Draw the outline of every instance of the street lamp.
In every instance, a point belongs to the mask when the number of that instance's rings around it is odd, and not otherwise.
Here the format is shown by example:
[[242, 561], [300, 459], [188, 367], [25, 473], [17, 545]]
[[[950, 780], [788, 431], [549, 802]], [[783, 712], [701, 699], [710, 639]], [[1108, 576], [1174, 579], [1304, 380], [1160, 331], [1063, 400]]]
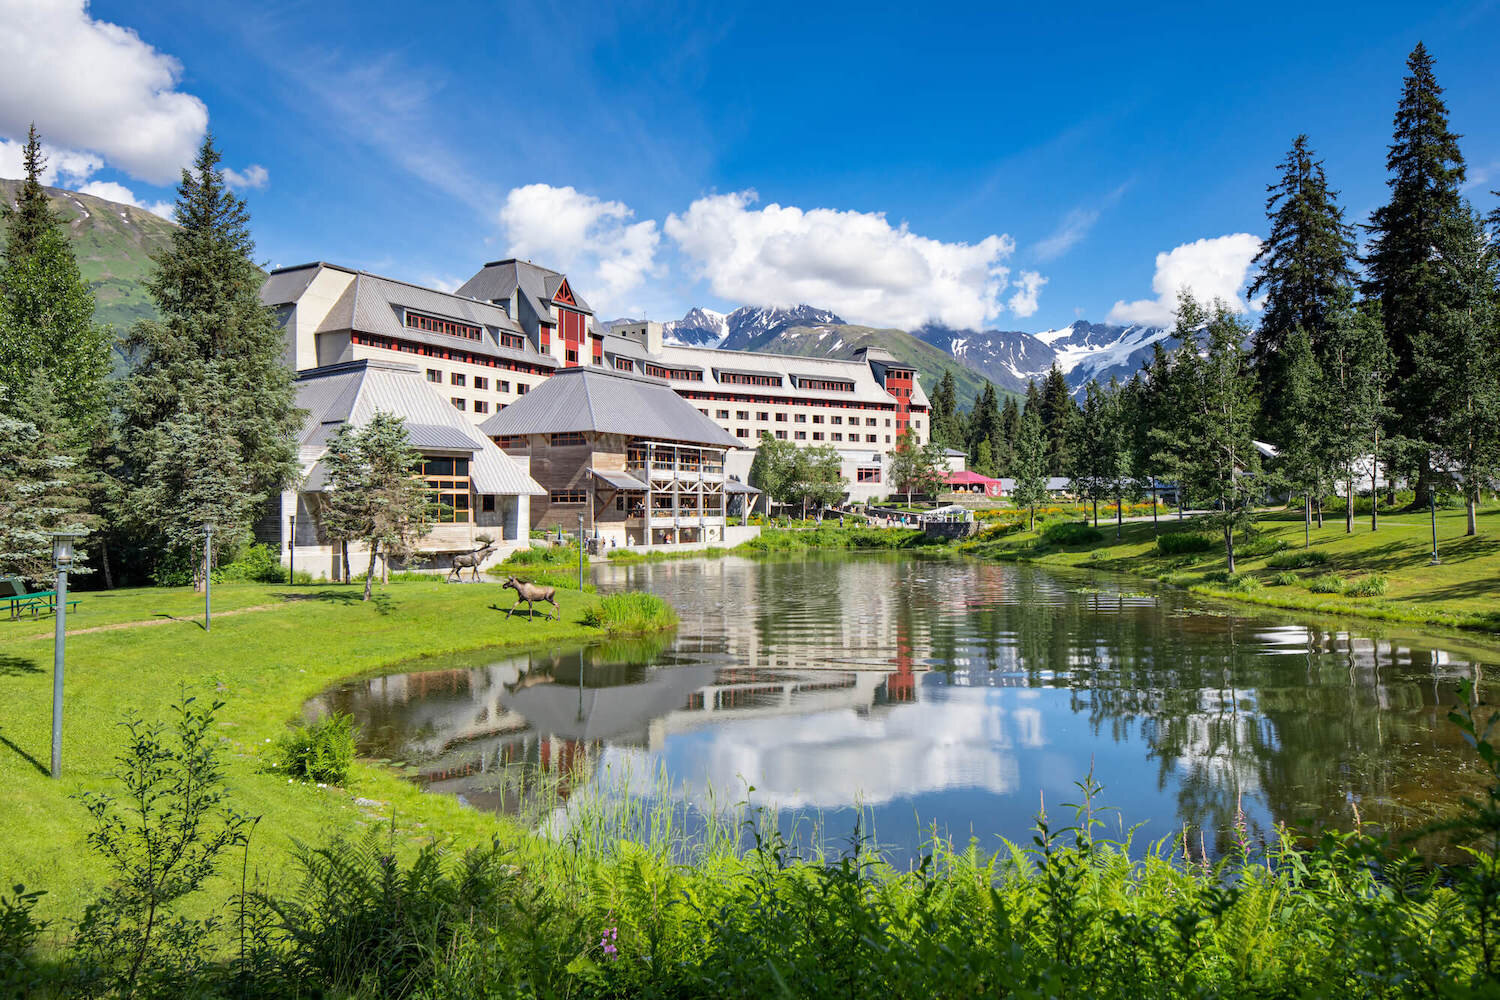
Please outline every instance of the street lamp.
[[[1431, 524], [1432, 550], [1432, 555], [1428, 565], [1440, 565], [1441, 562], [1438, 554], [1436, 518], [1435, 507], [1435, 493], [1429, 490], [1429, 497]], [[1374, 498], [1372, 494], [1372, 507], [1374, 503]]]
[[69, 531], [53, 532], [53, 561], [57, 577], [55, 593], [56, 604], [55, 625], [51, 763], [51, 776], [55, 779], [61, 776], [61, 745], [66, 618], [67, 600], [67, 574], [75, 560], [75, 541], [83, 536], [83, 532]]
[[205, 631], [211, 631], [211, 584], [212, 562], [212, 544], [213, 524], [205, 521], [203, 528], [205, 537], [204, 563], [205, 581]]
[[578, 572], [579, 588], [580, 593], [582, 593], [584, 584], [584, 515], [581, 511], [578, 516], [579, 527], [578, 532], [580, 554], [579, 555], [579, 568]]
[[289, 531], [288, 549], [289, 557], [289, 575], [288, 586], [294, 585], [295, 579], [296, 514], [289, 515], [290, 526]]

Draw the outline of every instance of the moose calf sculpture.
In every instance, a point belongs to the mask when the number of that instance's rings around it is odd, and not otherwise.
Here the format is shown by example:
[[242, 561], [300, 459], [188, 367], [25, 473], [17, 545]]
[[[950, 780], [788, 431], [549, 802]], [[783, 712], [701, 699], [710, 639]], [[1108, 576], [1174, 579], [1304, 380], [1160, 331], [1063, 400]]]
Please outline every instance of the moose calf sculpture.
[[475, 539], [482, 547], [469, 552], [456, 555], [452, 558], [450, 572], [447, 579], [458, 579], [461, 583], [463, 569], [472, 569], [474, 582], [479, 582], [479, 566], [488, 555], [495, 550], [494, 540], [482, 535]]
[[558, 607], [555, 597], [555, 588], [550, 586], [542, 586], [519, 580], [514, 576], [510, 576], [501, 587], [516, 590], [517, 600], [507, 612], [508, 618], [523, 600], [528, 603], [528, 618], [534, 617], [534, 603], [539, 601], [552, 604], [553, 612], [549, 617], [555, 621], [557, 617]]

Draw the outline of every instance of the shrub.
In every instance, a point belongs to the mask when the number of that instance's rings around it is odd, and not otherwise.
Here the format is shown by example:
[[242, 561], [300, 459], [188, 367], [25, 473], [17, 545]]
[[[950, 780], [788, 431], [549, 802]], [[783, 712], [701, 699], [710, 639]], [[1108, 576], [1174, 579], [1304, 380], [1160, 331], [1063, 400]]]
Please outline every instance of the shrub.
[[1102, 541], [1104, 536], [1099, 530], [1086, 523], [1067, 521], [1047, 525], [1041, 533], [1042, 540], [1049, 545], [1070, 546], [1096, 543]]
[[1267, 560], [1267, 567], [1281, 569], [1295, 569], [1326, 565], [1329, 561], [1327, 553], [1321, 550], [1305, 549], [1280, 553]]
[[1345, 583], [1344, 579], [1336, 574], [1330, 573], [1325, 573], [1308, 580], [1306, 585], [1308, 590], [1313, 593], [1323, 593], [1338, 594], [1344, 591]]
[[32, 966], [32, 949], [48, 923], [32, 916], [36, 903], [44, 891], [36, 890], [28, 892], [24, 885], [16, 884], [11, 895], [0, 893], [0, 990], [5, 995], [24, 996], [29, 989], [38, 985], [38, 977]]
[[216, 567], [214, 575], [215, 581], [244, 581], [274, 583], [286, 581], [287, 571], [281, 564], [276, 550], [265, 544], [254, 544], [243, 549], [234, 560]]
[[1213, 551], [1220, 543], [1212, 536], [1193, 532], [1168, 532], [1158, 536], [1156, 540], [1156, 551], [1162, 555], [1175, 555]]
[[1300, 583], [1301, 579], [1295, 572], [1289, 571], [1284, 571], [1274, 575], [1272, 578], [1273, 583], [1280, 586], [1295, 585]]
[[1355, 597], [1372, 597], [1383, 596], [1387, 593], [1388, 583], [1387, 577], [1380, 575], [1370, 575], [1347, 582], [1342, 591], [1346, 596]]
[[1274, 554], [1287, 548], [1287, 543], [1283, 538], [1273, 535], [1256, 533], [1247, 535], [1236, 547], [1236, 557], [1251, 558]]
[[655, 595], [642, 592], [627, 592], [605, 596], [597, 605], [587, 608], [582, 616], [585, 625], [604, 629], [612, 635], [636, 634], [669, 628], [678, 624], [678, 617], [674, 609], [665, 601]]
[[346, 781], [355, 756], [358, 731], [350, 715], [332, 712], [310, 723], [299, 723], [282, 736], [276, 746], [275, 769], [300, 780], [336, 785], [341, 785]]
[[579, 559], [579, 550], [576, 544], [556, 546], [534, 546], [517, 550], [510, 554], [499, 566], [492, 568], [489, 572], [502, 576], [508, 575], [503, 568], [510, 568], [532, 566], [577, 566]]

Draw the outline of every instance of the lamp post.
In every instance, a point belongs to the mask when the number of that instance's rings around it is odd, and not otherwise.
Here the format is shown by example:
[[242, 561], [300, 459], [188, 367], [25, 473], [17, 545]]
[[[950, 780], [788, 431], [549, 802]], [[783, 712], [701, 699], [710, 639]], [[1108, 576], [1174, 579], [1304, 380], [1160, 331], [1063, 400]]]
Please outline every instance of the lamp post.
[[57, 576], [55, 591], [56, 603], [55, 626], [51, 757], [51, 778], [58, 779], [61, 773], [61, 745], [66, 618], [67, 600], [67, 574], [74, 561], [74, 542], [83, 536], [81, 532], [53, 532], [53, 561]]
[[[1431, 521], [1432, 555], [1428, 565], [1440, 565], [1440, 559], [1438, 554], [1435, 503], [1435, 495], [1434, 491], [1429, 491], [1430, 517]], [[1372, 507], [1376, 500], [1372, 494]]]
[[204, 557], [205, 587], [205, 631], [211, 631], [211, 599], [212, 543], [213, 525], [206, 521], [204, 525], [205, 544]]
[[288, 541], [289, 563], [289, 573], [288, 586], [294, 585], [295, 577], [296, 514], [289, 515], [289, 537]]
[[578, 516], [579, 529], [578, 534], [580, 551], [578, 576], [580, 593], [582, 593], [584, 584], [584, 515], [581, 511]]

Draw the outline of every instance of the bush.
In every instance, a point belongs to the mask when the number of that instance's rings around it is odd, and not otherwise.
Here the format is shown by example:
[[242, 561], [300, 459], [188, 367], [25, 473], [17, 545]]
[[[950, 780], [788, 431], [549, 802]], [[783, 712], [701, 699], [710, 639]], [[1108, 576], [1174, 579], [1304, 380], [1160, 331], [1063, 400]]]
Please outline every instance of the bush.
[[1267, 567], [1281, 569], [1295, 569], [1326, 565], [1329, 561], [1327, 553], [1320, 550], [1302, 549], [1293, 551], [1280, 553], [1267, 560]]
[[1162, 555], [1175, 555], [1213, 551], [1220, 544], [1213, 536], [1192, 532], [1168, 532], [1158, 536], [1156, 540], [1156, 551]]
[[534, 546], [517, 550], [510, 554], [498, 567], [492, 568], [489, 572], [502, 576], [509, 575], [502, 571], [502, 567], [551, 566], [577, 566], [579, 559], [579, 547], [575, 544], [557, 546]]
[[1342, 591], [1345, 596], [1356, 597], [1370, 597], [1385, 596], [1388, 586], [1388, 581], [1385, 576], [1377, 575], [1369, 575], [1346, 583]]
[[32, 949], [46, 926], [46, 921], [37, 920], [32, 912], [43, 891], [27, 891], [24, 885], [16, 884], [11, 895], [0, 893], [0, 989], [5, 996], [28, 996], [28, 990], [38, 985], [38, 978], [32, 966]]
[[275, 769], [296, 779], [343, 786], [355, 758], [357, 729], [351, 716], [341, 713], [333, 713], [321, 717], [310, 724], [299, 723], [281, 737], [276, 746]]
[[1323, 593], [1338, 594], [1343, 592], [1345, 585], [1344, 579], [1336, 574], [1326, 573], [1308, 580], [1306, 584], [1308, 590], [1313, 593]]
[[1102, 541], [1104, 537], [1099, 530], [1085, 523], [1066, 521], [1047, 525], [1040, 534], [1044, 543], [1061, 546], [1072, 546], [1096, 543]]
[[243, 549], [234, 560], [216, 567], [214, 575], [215, 581], [240, 581], [278, 583], [286, 580], [288, 571], [280, 564], [278, 552], [271, 546], [264, 544], [254, 544]]
[[605, 596], [597, 605], [584, 610], [583, 621], [586, 626], [601, 628], [613, 635], [636, 634], [670, 628], [678, 624], [679, 619], [674, 609], [665, 601], [655, 595], [642, 592], [627, 592]]
[[1272, 578], [1273, 583], [1280, 586], [1295, 585], [1300, 583], [1301, 579], [1295, 572], [1289, 571], [1284, 571], [1274, 575]]
[[1253, 533], [1246, 536], [1241, 542], [1236, 545], [1235, 553], [1237, 558], [1255, 558], [1279, 552], [1287, 548], [1287, 543], [1283, 538], [1273, 535]]

